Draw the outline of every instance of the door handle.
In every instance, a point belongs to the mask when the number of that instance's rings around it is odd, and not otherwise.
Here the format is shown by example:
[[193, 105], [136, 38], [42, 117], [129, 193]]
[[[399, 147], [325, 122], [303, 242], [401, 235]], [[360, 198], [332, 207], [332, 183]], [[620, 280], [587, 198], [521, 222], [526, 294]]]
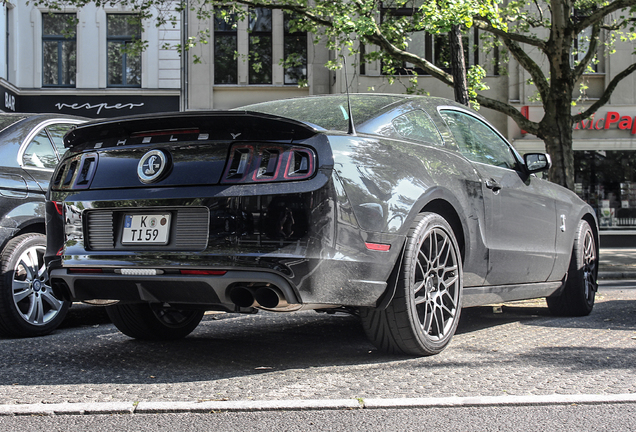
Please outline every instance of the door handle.
[[498, 193], [502, 188], [502, 186], [495, 180], [491, 178], [485, 181], [485, 184], [487, 188], [492, 190], [494, 193]]

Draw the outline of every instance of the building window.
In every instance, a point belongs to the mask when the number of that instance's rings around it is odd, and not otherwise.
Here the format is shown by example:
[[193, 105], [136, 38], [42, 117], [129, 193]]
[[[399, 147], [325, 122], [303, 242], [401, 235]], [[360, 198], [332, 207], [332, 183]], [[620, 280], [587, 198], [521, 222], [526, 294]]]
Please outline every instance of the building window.
[[249, 84], [272, 84], [272, 10], [264, 8], [255, 8], [250, 11], [249, 24]]
[[141, 36], [141, 25], [139, 16], [128, 14], [109, 14], [107, 17], [107, 31], [108, 87], [141, 87], [141, 55], [134, 48], [134, 42], [139, 40]]
[[599, 218], [599, 224], [602, 230], [611, 230], [618, 231], [636, 228], [636, 151], [630, 150], [622, 151], [599, 150], [595, 151], [574, 151], [575, 182], [575, 192], [595, 209]]
[[[262, 7], [249, 9], [244, 21], [238, 21], [238, 16], [229, 8], [216, 8], [214, 19], [214, 85], [220, 85], [260, 85], [283, 84], [305, 85], [307, 78], [307, 33], [295, 30], [294, 19], [280, 11]], [[276, 63], [283, 67], [275, 67]]]
[[76, 23], [74, 14], [57, 14], [47, 13], [42, 16], [43, 70], [43, 86], [68, 87], [74, 87], [76, 80]]
[[[573, 45], [571, 61], [572, 66], [577, 64], [584, 59], [588, 52], [590, 47], [590, 43], [592, 35], [592, 29], [588, 27], [578, 34], [574, 40]], [[585, 71], [585, 73], [594, 73], [599, 72], [598, 63], [598, 59], [593, 59], [588, 66]]]
[[237, 57], [237, 40], [236, 17], [223, 9], [217, 9], [214, 19], [214, 84], [237, 84], [238, 80]]
[[286, 13], [284, 15], [284, 61], [286, 66], [285, 70], [284, 79], [284, 84], [301, 84], [307, 80], [307, 33], [298, 31], [294, 27], [294, 16]]

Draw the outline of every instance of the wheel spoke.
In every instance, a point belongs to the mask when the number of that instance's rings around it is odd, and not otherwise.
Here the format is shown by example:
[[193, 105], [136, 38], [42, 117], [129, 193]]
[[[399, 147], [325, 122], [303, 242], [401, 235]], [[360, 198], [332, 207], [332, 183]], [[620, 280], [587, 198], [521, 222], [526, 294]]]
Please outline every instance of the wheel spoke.
[[[428, 333], [430, 328], [431, 323], [430, 310], [430, 305], [428, 301], [426, 301], [421, 303], [417, 306], [418, 314], [420, 317], [420, 322], [423, 329], [425, 333]], [[421, 310], [424, 313], [420, 313]]]
[[13, 297], [16, 304], [20, 302], [29, 296], [33, 294], [33, 291], [29, 282], [21, 281], [13, 281]]
[[425, 295], [423, 296], [418, 295], [418, 294], [426, 284], [426, 279], [425, 279], [421, 281], [420, 281], [417, 286], [414, 287], [414, 291], [416, 298], [416, 299], [422, 297], [420, 298], [424, 298], [426, 297]]
[[22, 275], [19, 270], [22, 270], [24, 273], [24, 277], [28, 280], [33, 280], [34, 278], [34, 274], [31, 268], [29, 263], [27, 263], [28, 257], [25, 255], [23, 255], [20, 260], [16, 266], [14, 278], [17, 277], [22, 277]]
[[34, 296], [33, 296], [27, 312], [24, 315], [27, 321], [32, 324], [38, 323], [38, 316], [40, 315], [41, 305], [41, 301]]
[[26, 255], [27, 255], [30, 263], [29, 265], [30, 275], [32, 279], [38, 276], [38, 260], [37, 251], [33, 248], [26, 251]]
[[438, 337], [442, 337], [444, 332], [444, 324], [443, 315], [440, 308], [436, 306], [434, 310], [434, 314], [435, 324], [434, 333], [431, 335]]
[[[443, 272], [442, 279], [443, 280], [445, 284], [449, 285], [453, 283], [457, 280], [457, 275], [458, 265], [453, 265], [455, 266], [445, 267]], [[449, 275], [449, 279], [445, 279], [445, 278], [448, 274]]]
[[42, 300], [46, 301], [50, 306], [53, 310], [58, 311], [62, 308], [63, 304], [63, 301], [58, 300], [53, 294], [51, 290], [47, 288], [47, 290], [42, 292], [41, 294]]
[[[440, 265], [445, 264], [443, 265], [447, 264], [450, 254], [450, 248], [448, 244], [448, 239], [449, 238], [445, 237], [443, 239], [443, 243], [439, 251], [440, 259], [439, 258]], [[445, 255], [442, 259], [442, 254]]]
[[[456, 309], [456, 304], [454, 300], [451, 295], [446, 295], [447, 299], [449, 300], [448, 303], [444, 302], [441, 307], [441, 308], [447, 312], [449, 316], [453, 317], [457, 308]], [[448, 307], [452, 305], [452, 309]]]
[[426, 270], [422, 265], [420, 260], [417, 260], [416, 263], [416, 269], [415, 273], [416, 277], [418, 276], [422, 279], [424, 279], [426, 274], [428, 273], [428, 267], [430, 267], [428, 264]]
[[38, 279], [42, 280], [43, 281], [48, 280], [46, 265], [43, 263], [42, 262], [38, 270], [37, 275]]
[[427, 295], [422, 295], [424, 296], [417, 296], [415, 299], [415, 304], [418, 305], [422, 304], [423, 303], [427, 303], [429, 300]]
[[427, 256], [425, 252], [420, 249], [418, 253], [419, 259], [418, 257], [417, 263], [423, 270], [424, 273], [428, 272], [430, 269], [432, 265], [431, 260], [430, 262], [429, 256]]

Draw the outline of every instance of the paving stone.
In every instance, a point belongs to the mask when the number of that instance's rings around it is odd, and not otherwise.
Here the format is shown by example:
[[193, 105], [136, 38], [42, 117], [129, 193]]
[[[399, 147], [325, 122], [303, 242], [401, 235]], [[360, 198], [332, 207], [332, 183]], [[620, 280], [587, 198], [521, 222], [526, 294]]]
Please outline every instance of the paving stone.
[[31, 339], [0, 339], [0, 404], [124, 402], [181, 402], [258, 400], [262, 401], [322, 399], [342, 400], [360, 398], [381, 399], [474, 396], [581, 394], [636, 394], [636, 297], [636, 289], [601, 290], [594, 312], [588, 317], [556, 318], [549, 315], [543, 301], [519, 302], [504, 305], [502, 314], [493, 314], [491, 307], [466, 309], [451, 345], [438, 356], [415, 358], [383, 355], [367, 341], [356, 318], [344, 315], [330, 316], [309, 311], [293, 314], [260, 314], [253, 316], [208, 316], [189, 338], [174, 342], [147, 342], [130, 340], [104, 320], [83, 325], [71, 324], [46, 337]]

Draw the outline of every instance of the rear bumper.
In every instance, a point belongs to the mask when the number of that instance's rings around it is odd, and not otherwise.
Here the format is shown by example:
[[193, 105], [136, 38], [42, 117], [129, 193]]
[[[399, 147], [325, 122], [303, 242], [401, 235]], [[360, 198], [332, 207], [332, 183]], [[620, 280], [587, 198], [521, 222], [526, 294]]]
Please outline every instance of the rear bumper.
[[[47, 260], [52, 283], [75, 301], [103, 299], [136, 302], [159, 302], [198, 305], [211, 309], [236, 310], [237, 304], [232, 299], [232, 291], [238, 287], [256, 288], [266, 286], [283, 294], [286, 303], [304, 305], [375, 306], [386, 289], [386, 283], [405, 238], [397, 234], [371, 233], [361, 230], [352, 215], [345, 196], [339, 196], [330, 178], [315, 190], [264, 196], [227, 196], [228, 190], [186, 188], [178, 191], [182, 197], [172, 196], [174, 189], [152, 191], [157, 196], [149, 199], [146, 192], [117, 191], [118, 201], [104, 199], [108, 191], [89, 191], [74, 195], [54, 192], [50, 199], [64, 203], [64, 215], [59, 214], [52, 203], [47, 203]], [[198, 233], [205, 238], [185, 241], [176, 230], [169, 245], [138, 247], [120, 244], [124, 214], [134, 212], [172, 211], [178, 221], [184, 208], [189, 211], [194, 208], [205, 209], [206, 219], [197, 217], [199, 230], [187, 225], [184, 232]], [[94, 228], [90, 213], [100, 215], [98, 228], [108, 239], [96, 242], [89, 232]], [[132, 276], [121, 274], [121, 269], [156, 269], [158, 274], [151, 276]], [[182, 269], [224, 271], [224, 275], [212, 276], [179, 274]], [[365, 241], [391, 245], [388, 251], [368, 250]], [[111, 226], [102, 224], [104, 214]], [[122, 195], [129, 195], [127, 200], [121, 200]]]

